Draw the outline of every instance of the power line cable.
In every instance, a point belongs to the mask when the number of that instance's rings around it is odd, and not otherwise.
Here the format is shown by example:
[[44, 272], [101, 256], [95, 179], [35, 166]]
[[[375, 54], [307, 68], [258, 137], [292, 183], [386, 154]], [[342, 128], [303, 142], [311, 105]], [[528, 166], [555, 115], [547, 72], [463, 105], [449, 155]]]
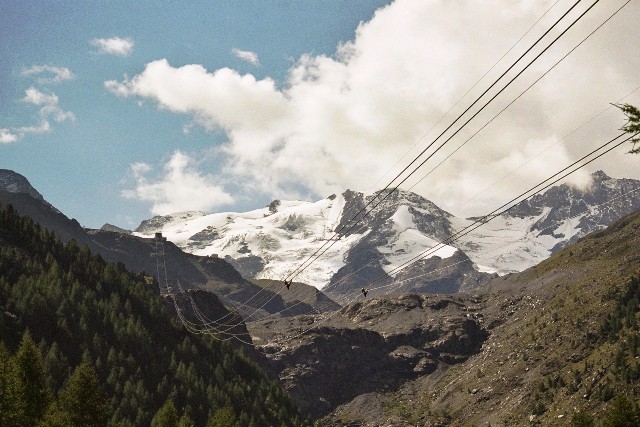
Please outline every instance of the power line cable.
[[[390, 183], [377, 194], [380, 194], [393, 185], [393, 182], [397, 179], [407, 170], [424, 154], [432, 147], [438, 139], [452, 127], [472, 108], [477, 104], [484, 95], [488, 92], [512, 69], [551, 31], [582, 1], [578, 0], [541, 36], [505, 71], [466, 109], [439, 135], [399, 173], [392, 179]], [[337, 231], [333, 234], [332, 238], [338, 236], [338, 240], [345, 234], [353, 228], [352, 227], [344, 233], [340, 232], [351, 222], [355, 220], [361, 213], [367, 209], [370, 204], [374, 202], [377, 197], [377, 195], [370, 201]], [[297, 270], [306, 268], [305, 264], [309, 260], [313, 259], [324, 247], [328, 243], [325, 243], [305, 261], [292, 271], [289, 275], [285, 277], [285, 281], [293, 279], [301, 273]]]
[[[490, 102], [498, 96], [496, 95], [498, 95], [510, 84], [527, 68], [537, 59], [554, 43], [567, 31], [580, 19], [594, 6], [595, 6], [595, 4], [599, 1], [594, 2], [585, 12], [584, 12], [566, 29], [559, 35], [561, 36], [559, 36], [544, 50], [539, 54], [538, 55], [535, 59], [528, 64], [521, 72], [508, 83], [507, 86], [503, 87], [504, 88], [489, 101]], [[560, 62], [565, 58], [572, 52], [588, 38], [600, 28], [610, 19], [617, 13], [625, 6], [627, 6], [625, 5], [629, 3], [628, 2], [626, 3], [622, 6], [611, 16], [595, 30], [591, 32], [588, 36], [568, 53], [559, 61], [544, 74], [537, 80], [525, 90], [525, 92], [529, 89], [543, 77], [547, 74]], [[522, 93], [513, 101], [498, 114], [498, 115], [511, 105], [516, 100], [524, 94], [524, 92]], [[424, 162], [413, 171], [410, 175], [405, 178], [402, 182], [407, 181], [405, 180], [409, 178], [408, 177], [412, 175], [415, 171], [416, 170], [425, 163], [427, 159], [426, 158], [425, 162]], [[479, 113], [478, 111], [474, 116], [465, 123], [465, 125]], [[270, 300], [265, 303], [265, 304], [267, 303], [274, 298], [275, 298], [276, 295], [274, 294]], [[250, 316], [250, 317], [256, 312], [258, 312], [256, 311], [260, 309], [259, 308], [255, 310]], [[387, 193], [387, 194], [383, 200], [387, 198], [391, 192]], [[279, 293], [279, 291], [283, 289], [284, 286], [280, 288], [277, 292]], [[488, 123], [482, 128], [480, 129], [483, 129], [488, 125]], [[488, 104], [487, 102], [483, 108], [487, 106]], [[445, 141], [445, 143], [451, 139], [451, 138], [450, 136], [449, 140]], [[332, 246], [335, 242], [334, 240], [334, 242], [329, 246]], [[394, 190], [391, 191], [393, 191], [397, 190], [397, 186]], [[326, 252], [326, 250], [320, 254], [321, 255], [325, 252]], [[441, 145], [438, 149], [439, 149], [443, 146]], [[434, 154], [436, 153], [432, 153], [432, 154], [429, 158]], [[493, 122], [493, 119], [489, 122], [490, 124], [491, 122], [492, 120]], [[460, 129], [456, 132], [456, 133], [460, 131]], [[304, 267], [304, 268], [308, 267], [308, 265]], [[301, 271], [297, 273], [298, 274], [300, 274]], [[255, 294], [253, 297], [252, 295], [252, 298], [256, 296]], [[496, 116], [494, 116], [494, 118], [495, 120], [495, 117], [498, 117]], [[456, 135], [455, 134], [453, 135], [452, 136], [452, 137]], [[465, 143], [465, 145], [467, 141], [468, 143], [468, 139]], [[356, 216], [353, 218], [357, 217], [357, 213]], [[400, 184], [402, 183], [398, 184], [398, 187]], [[352, 225], [352, 227], [350, 229], [354, 227]], [[458, 150], [460, 148], [459, 146]], [[348, 229], [347, 233], [349, 231]], [[378, 194], [380, 194], [379, 192]], [[574, 5], [575, 7], [575, 4]], [[566, 16], [566, 13], [565, 14]], [[525, 53], [526, 55], [526, 52]], [[506, 57], [506, 54], [505, 55]], [[524, 54], [523, 55], [524, 57]], [[486, 91], [485, 92], [486, 94]], [[477, 135], [477, 132], [476, 133]], [[375, 209], [375, 206], [374, 207]], [[344, 229], [344, 226], [343, 227]], [[328, 248], [327, 249], [328, 251]]]
[[481, 81], [509, 54], [531, 31], [536, 26], [557, 4], [561, 0], [557, 0], [520, 36], [520, 37], [471, 87], [451, 106], [429, 130], [421, 137], [415, 143], [398, 161], [382, 175], [370, 190], [371, 192], [377, 187], [378, 183], [394, 169], [409, 153], [409, 152], [425, 139], [451, 112], [472, 90], [476, 88]]
[[558, 65], [608, 22], [632, 0], [629, 0], [621, 6], [611, 15], [595, 29], [585, 37], [575, 46], [555, 63], [515, 98], [468, 138], [451, 153], [448, 155], [438, 164], [409, 188], [409, 192], [411, 190], [447, 160], [456, 153], [459, 149], [463, 147], [472, 139], [476, 136], [519, 99], [548, 74]]
[[[605, 151], [557, 179], [550, 183], [545, 185], [546, 182], [556, 177], [607, 146], [626, 135], [623, 133], [608, 141], [570, 165], [528, 190], [515, 197], [495, 210], [477, 219], [471, 224], [458, 231], [448, 238], [441, 241], [436, 245], [429, 249], [417, 255], [410, 260], [395, 268], [383, 276], [382, 276], [369, 283], [375, 283], [405, 268], [413, 263], [430, 255], [436, 251], [468, 234], [498, 216], [502, 215], [517, 206], [516, 201], [523, 197], [522, 201], [536, 193], [543, 191], [564, 178], [590, 163], [594, 161], [636, 136], [636, 134], [619, 142]], [[527, 193], [533, 192], [531, 195], [524, 197]], [[540, 188], [537, 187], [544, 186]]]
[[[536, 193], [543, 191], [559, 181], [565, 178], [576, 171], [606, 154], [612, 150], [629, 141], [640, 133], [637, 133], [619, 142], [594, 158], [586, 162], [575, 169], [558, 178], [554, 181], [539, 189], [535, 190]], [[314, 328], [318, 326], [318, 323], [323, 323], [337, 314], [340, 311], [338, 310], [328, 315], [323, 317], [319, 322], [315, 322], [315, 325], [303, 330], [297, 334], [285, 337], [285, 342], [299, 337], [305, 334]], [[460, 238], [490, 221], [496, 217], [506, 212], [517, 205], [513, 205], [497, 215], [494, 214], [503, 207], [495, 210], [492, 213], [485, 215], [486, 221], [475, 221], [476, 226], [472, 229], [457, 238]], [[525, 194], [539, 187], [549, 180], [576, 164], [576, 162], [573, 164], [543, 181], [526, 192], [521, 194]], [[591, 155], [625, 135], [626, 134], [621, 134], [594, 150], [585, 157]], [[360, 292], [355, 292], [354, 297], [349, 300], [352, 302], [359, 296]], [[380, 279], [377, 279], [369, 283], [369, 285], [376, 283]], [[513, 202], [508, 202], [502, 206], [504, 207]], [[534, 194], [527, 196], [527, 198], [532, 196]], [[637, 187], [634, 191], [638, 191]]]
[[[592, 5], [581, 14], [527, 65], [475, 113], [425, 159], [417, 166], [390, 191], [377, 203], [347, 230], [343, 235], [347, 234], [360, 223], [365, 216], [382, 203], [394, 192], [447, 143], [481, 112], [499, 95], [508, 87], [542, 55], [552, 46], [571, 28], [591, 10], [600, 0], [596, 0]], [[310, 258], [310, 262], [305, 261], [291, 273], [287, 278], [291, 279], [297, 276], [335, 244], [335, 240], [329, 247], [321, 251], [325, 245], [317, 250]], [[413, 164], [456, 122], [472, 107], [469, 107], [419, 155], [392, 181], [392, 183]], [[390, 184], [374, 196], [370, 202], [353, 217], [355, 218], [373, 202], [377, 197], [388, 189], [392, 185]], [[474, 102], [472, 106], [479, 101], [481, 97], [501, 79], [507, 73], [505, 72], [502, 76]], [[542, 37], [548, 33], [552, 29], [549, 29]], [[571, 8], [563, 16], [570, 12]], [[532, 46], [521, 58], [533, 47]], [[506, 70], [509, 71], [513, 66]]]

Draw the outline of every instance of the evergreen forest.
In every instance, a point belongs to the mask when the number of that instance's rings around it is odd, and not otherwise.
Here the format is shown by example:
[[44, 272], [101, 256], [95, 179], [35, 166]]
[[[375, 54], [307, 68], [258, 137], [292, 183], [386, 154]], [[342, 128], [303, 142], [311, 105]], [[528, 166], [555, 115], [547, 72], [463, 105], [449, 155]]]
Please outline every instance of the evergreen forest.
[[143, 274], [128, 272], [122, 264], [106, 262], [72, 240], [65, 244], [27, 217], [20, 217], [10, 205], [0, 209], [0, 426], [163, 426], [225, 427], [240, 426], [296, 426], [310, 424], [294, 406], [284, 391], [240, 351], [209, 336], [191, 335], [166, 310], [155, 280]]

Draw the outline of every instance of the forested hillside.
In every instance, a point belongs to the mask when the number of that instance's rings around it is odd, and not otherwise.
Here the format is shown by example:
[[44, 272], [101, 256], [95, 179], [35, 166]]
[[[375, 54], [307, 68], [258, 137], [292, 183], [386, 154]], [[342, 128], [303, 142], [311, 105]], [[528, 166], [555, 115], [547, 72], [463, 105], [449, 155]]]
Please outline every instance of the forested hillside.
[[18, 216], [10, 205], [0, 210], [0, 422], [1, 426], [150, 426], [293, 426], [306, 424], [278, 384], [268, 379], [256, 365], [225, 343], [209, 337], [190, 335], [168, 315], [153, 279], [126, 271], [122, 264], [108, 263], [71, 241], [64, 245], [50, 232], [33, 223], [31, 219]]

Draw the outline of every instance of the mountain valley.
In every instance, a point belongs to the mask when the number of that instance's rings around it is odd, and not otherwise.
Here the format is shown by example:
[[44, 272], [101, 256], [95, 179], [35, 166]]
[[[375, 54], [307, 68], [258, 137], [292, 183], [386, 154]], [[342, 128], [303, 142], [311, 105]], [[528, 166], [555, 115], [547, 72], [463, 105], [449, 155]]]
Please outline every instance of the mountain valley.
[[[617, 180], [596, 172], [590, 191], [558, 186], [521, 204], [478, 229], [474, 238], [458, 241], [393, 277], [386, 273], [435, 243], [446, 239], [471, 220], [457, 218], [420, 197], [403, 191], [390, 195], [391, 202], [340, 239], [320, 267], [332, 264], [330, 272], [317, 275], [312, 287], [295, 280], [288, 291], [280, 279], [259, 278], [266, 271], [284, 273], [324, 242], [364, 206], [368, 196], [349, 191], [316, 203], [280, 202], [247, 214], [214, 214], [186, 213], [147, 220], [133, 233], [111, 226], [89, 231], [62, 214], [23, 183], [18, 187], [0, 172], [0, 206], [10, 205], [65, 240], [87, 248], [121, 269], [126, 268], [153, 284], [152, 293], [161, 294], [166, 312], [194, 336], [211, 335], [225, 341], [249, 357], [282, 386], [297, 406], [320, 426], [565, 425], [579, 413], [602, 420], [625, 398], [637, 402], [640, 366], [638, 362], [640, 307], [640, 216], [636, 180]], [[380, 278], [365, 297], [359, 290], [364, 282]], [[276, 263], [283, 254], [297, 254], [292, 265]], [[252, 266], [256, 277], [242, 276], [243, 266]], [[234, 260], [224, 250], [235, 251], [243, 261]], [[4, 300], [5, 320], [13, 317]], [[165, 242], [153, 236], [160, 232], [170, 240]]]

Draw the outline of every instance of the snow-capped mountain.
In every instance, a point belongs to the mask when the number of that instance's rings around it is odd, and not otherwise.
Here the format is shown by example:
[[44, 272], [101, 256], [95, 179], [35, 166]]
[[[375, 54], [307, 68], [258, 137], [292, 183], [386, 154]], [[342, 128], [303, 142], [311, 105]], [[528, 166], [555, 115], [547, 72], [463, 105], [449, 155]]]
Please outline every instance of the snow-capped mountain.
[[[371, 203], [376, 195], [349, 191], [315, 202], [291, 201], [274, 201], [267, 207], [244, 213], [218, 213], [186, 212], [154, 218], [143, 222], [133, 234], [147, 237], [158, 231], [186, 251], [199, 255], [219, 256], [227, 259], [246, 277], [282, 280], [296, 270], [295, 280], [313, 285], [335, 296], [344, 296], [366, 285], [381, 293], [395, 290], [440, 293], [474, 288], [488, 279], [491, 273], [503, 273], [523, 270], [548, 257], [551, 253], [590, 232], [604, 227], [640, 207], [640, 181], [610, 178], [602, 172], [595, 172], [590, 189], [582, 190], [565, 185], [560, 185], [519, 204], [502, 216], [497, 217], [463, 238], [442, 247], [425, 259], [398, 270], [402, 266], [470, 224], [475, 220], [455, 217], [419, 195], [401, 190], [391, 193], [382, 204]], [[356, 217], [360, 220], [351, 228], [350, 221]], [[323, 254], [315, 260], [314, 255], [320, 248]], [[314, 260], [307, 268], [304, 263], [310, 259]], [[364, 218], [362, 212], [371, 210]]]
[[[458, 241], [456, 245], [486, 271], [502, 273], [521, 271], [536, 264], [545, 259], [552, 253], [576, 241], [587, 234], [604, 228], [620, 218], [640, 209], [640, 181], [632, 179], [619, 179], [611, 178], [601, 171], [593, 172], [591, 186], [583, 190], [564, 184], [552, 187], [546, 191], [518, 204], [504, 215], [497, 217]], [[454, 227], [459, 229], [467, 225], [470, 221], [456, 219]]]

